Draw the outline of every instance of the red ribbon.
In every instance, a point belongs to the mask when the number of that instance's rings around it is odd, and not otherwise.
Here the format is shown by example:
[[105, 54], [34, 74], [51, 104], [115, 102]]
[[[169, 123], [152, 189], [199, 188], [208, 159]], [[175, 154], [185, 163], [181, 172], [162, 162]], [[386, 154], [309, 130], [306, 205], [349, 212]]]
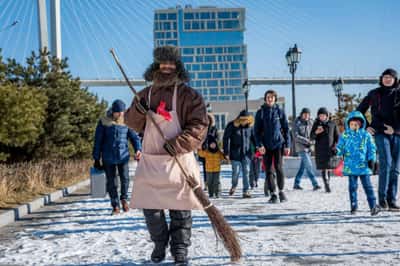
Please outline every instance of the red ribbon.
[[171, 112], [169, 112], [165, 109], [166, 107], [166, 102], [164, 101], [160, 101], [160, 103], [158, 107], [157, 108], [157, 114], [161, 115], [164, 119], [168, 121], [172, 121], [172, 117], [170, 113]]

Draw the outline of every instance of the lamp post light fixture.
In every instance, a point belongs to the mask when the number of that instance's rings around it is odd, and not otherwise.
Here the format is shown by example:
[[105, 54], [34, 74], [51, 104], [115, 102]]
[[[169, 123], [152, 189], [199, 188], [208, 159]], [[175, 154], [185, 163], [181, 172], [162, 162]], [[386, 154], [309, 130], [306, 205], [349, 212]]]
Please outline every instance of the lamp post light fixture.
[[248, 111], [248, 100], [249, 88], [249, 84], [248, 79], [246, 79], [243, 84], [242, 87], [244, 93], [245, 99], [245, 109], [247, 113]]
[[297, 64], [300, 62], [301, 54], [302, 53], [298, 48], [296, 43], [291, 49], [290, 47], [285, 56], [289, 67], [289, 70], [292, 76], [292, 119], [294, 122], [296, 115], [296, 110], [295, 89], [295, 73], [297, 69]]
[[343, 86], [344, 82], [342, 78], [338, 78], [340, 79], [335, 80], [332, 82], [332, 86], [334, 90], [335, 96], [337, 97], [338, 103], [338, 111], [340, 114], [341, 110], [341, 104], [342, 96]]

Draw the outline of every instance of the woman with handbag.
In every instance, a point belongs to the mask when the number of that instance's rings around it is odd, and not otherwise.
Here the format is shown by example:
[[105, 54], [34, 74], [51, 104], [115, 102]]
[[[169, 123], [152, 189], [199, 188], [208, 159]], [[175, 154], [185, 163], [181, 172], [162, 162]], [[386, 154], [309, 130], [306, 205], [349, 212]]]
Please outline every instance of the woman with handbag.
[[315, 140], [315, 147], [316, 165], [318, 170], [321, 170], [321, 172], [325, 187], [325, 191], [328, 193], [331, 192], [329, 183], [330, 179], [330, 170], [335, 168], [339, 162], [339, 161], [336, 155], [336, 146], [338, 142], [339, 136], [339, 131], [337, 125], [333, 121], [329, 119], [329, 111], [324, 107], [320, 107], [317, 113], [317, 118], [315, 121], [311, 130], [311, 140]]

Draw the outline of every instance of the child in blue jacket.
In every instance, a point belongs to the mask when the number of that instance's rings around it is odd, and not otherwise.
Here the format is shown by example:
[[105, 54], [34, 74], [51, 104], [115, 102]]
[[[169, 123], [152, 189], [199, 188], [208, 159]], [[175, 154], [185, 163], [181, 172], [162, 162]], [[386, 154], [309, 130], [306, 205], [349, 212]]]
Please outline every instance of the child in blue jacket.
[[345, 124], [346, 129], [340, 138], [337, 147], [337, 155], [344, 157], [344, 163], [343, 174], [349, 176], [349, 191], [351, 207], [351, 214], [355, 214], [358, 208], [357, 195], [358, 177], [360, 177], [364, 190], [366, 194], [369, 206], [371, 211], [371, 215], [375, 215], [379, 213], [380, 209], [377, 204], [370, 178], [372, 167], [376, 158], [376, 147], [372, 137], [365, 128], [366, 126], [366, 122], [362, 114], [358, 111], [354, 111], [348, 114]]

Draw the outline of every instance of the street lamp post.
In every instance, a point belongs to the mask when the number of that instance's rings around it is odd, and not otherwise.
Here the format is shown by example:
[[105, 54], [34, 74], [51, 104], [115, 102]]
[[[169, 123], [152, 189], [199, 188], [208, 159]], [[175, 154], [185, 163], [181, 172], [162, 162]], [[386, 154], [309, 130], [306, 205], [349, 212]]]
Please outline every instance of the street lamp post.
[[332, 86], [334, 90], [335, 96], [337, 97], [338, 103], [338, 111], [340, 114], [341, 110], [341, 104], [342, 96], [343, 86], [344, 82], [342, 78], [338, 78], [340, 79], [335, 80], [332, 82]]
[[248, 111], [248, 100], [249, 86], [248, 79], [246, 79], [243, 84], [242, 87], [244, 93], [245, 99], [245, 109], [247, 113]]
[[290, 47], [286, 54], [286, 58], [292, 78], [292, 118], [293, 122], [296, 116], [296, 109], [295, 90], [295, 73], [297, 68], [297, 64], [300, 62], [301, 54], [302, 53], [298, 48], [296, 43], [291, 49]]

